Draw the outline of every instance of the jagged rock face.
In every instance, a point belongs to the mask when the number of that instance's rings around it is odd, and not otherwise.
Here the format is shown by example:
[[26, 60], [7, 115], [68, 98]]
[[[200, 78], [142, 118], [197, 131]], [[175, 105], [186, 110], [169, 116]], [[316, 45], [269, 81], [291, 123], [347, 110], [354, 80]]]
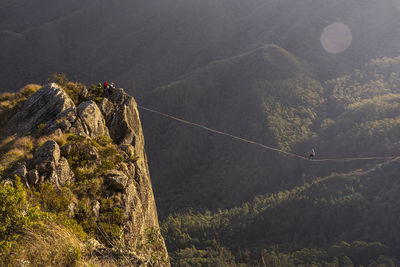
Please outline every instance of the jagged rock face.
[[82, 126], [86, 135], [92, 138], [96, 137], [101, 135], [110, 137], [109, 132], [102, 114], [96, 103], [93, 101], [87, 101], [89, 102], [84, 102], [80, 104], [77, 108], [77, 112], [78, 116], [81, 121]]
[[25, 103], [20, 111], [11, 118], [7, 125], [7, 130], [9, 134], [16, 132], [23, 134], [32, 133], [38, 130], [38, 126], [42, 125], [47, 128], [54, 127], [53, 124], [67, 114], [72, 113], [76, 110], [75, 105], [68, 95], [55, 83], [52, 83], [45, 86], [32, 95]]
[[[149, 256], [137, 250], [138, 238], [144, 234], [147, 228], [159, 228], [158, 219], [150, 178], [144, 144], [144, 139], [138, 110], [134, 98], [125, 93], [123, 89], [110, 89], [105, 92], [103, 100], [100, 104], [90, 101], [80, 103], [77, 108], [68, 95], [57, 84], [49, 84], [40, 89], [28, 99], [21, 110], [9, 121], [10, 129], [10, 134], [24, 135], [28, 132], [36, 132], [40, 127], [43, 133], [56, 135], [71, 133], [90, 138], [95, 138], [101, 136], [111, 137], [114, 143], [118, 145], [118, 151], [125, 160], [120, 166], [118, 170], [110, 170], [104, 177], [104, 183], [109, 188], [107, 194], [122, 195], [122, 206], [125, 211], [126, 220], [123, 226], [123, 242], [130, 248], [135, 255], [144, 260]], [[66, 158], [73, 152], [73, 148], [68, 144], [61, 147], [53, 140], [47, 140], [35, 153], [33, 158], [25, 168], [18, 171], [24, 180], [26, 184], [35, 184], [48, 181], [58, 187], [74, 181], [74, 175]], [[88, 160], [99, 161], [99, 152], [94, 146], [85, 152]], [[92, 202], [92, 211], [97, 217], [101, 209], [100, 204], [97, 200]], [[71, 203], [69, 207], [69, 213], [74, 214], [75, 203]], [[168, 255], [164, 244], [164, 254]]]
[[33, 163], [36, 167], [37, 166], [43, 163], [50, 162], [48, 161], [58, 162], [60, 158], [60, 149], [58, 145], [55, 141], [51, 140], [49, 140], [40, 147], [36, 152], [34, 156]]
[[140, 140], [136, 140], [135, 138], [140, 136], [141, 125], [135, 100], [132, 97], [125, 93], [123, 89], [110, 89], [107, 93], [100, 106], [106, 120], [107, 125], [110, 130], [110, 134], [115, 143], [120, 144], [127, 144], [132, 145], [136, 148], [139, 144]]
[[[127, 167], [126, 173], [129, 178], [126, 185], [119, 182], [120, 186], [124, 186], [125, 196], [125, 210], [128, 219], [125, 230], [125, 236], [126, 242], [132, 247], [136, 247], [136, 237], [142, 234], [149, 226], [158, 228], [158, 218], [155, 206], [155, 203], [144, 145], [144, 138], [136, 102], [134, 98], [125, 93], [123, 89], [110, 89], [105, 94], [106, 96], [100, 105], [100, 109], [103, 114], [112, 139], [116, 144], [120, 145], [120, 149], [129, 156], [134, 156], [136, 159], [135, 163]], [[137, 212], [138, 210], [143, 212]]]
[[[58, 187], [65, 184], [73, 181], [74, 176], [69, 166], [68, 161], [64, 158], [60, 156], [60, 149], [57, 143], [53, 140], [49, 140], [40, 147], [35, 154], [32, 163], [37, 171], [39, 176], [38, 182], [49, 181]], [[37, 180], [36, 178], [33, 179]]]

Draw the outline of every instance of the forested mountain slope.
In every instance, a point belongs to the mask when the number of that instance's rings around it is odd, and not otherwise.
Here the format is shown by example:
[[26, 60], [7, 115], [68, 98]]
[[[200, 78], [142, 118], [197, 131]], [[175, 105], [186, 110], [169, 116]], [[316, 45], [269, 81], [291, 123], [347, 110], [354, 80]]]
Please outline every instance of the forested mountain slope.
[[[274, 46], [266, 46], [251, 53], [216, 62], [195, 72], [184, 79], [158, 89], [148, 101], [153, 108], [220, 130], [305, 156], [307, 151], [314, 147], [319, 158], [368, 157], [397, 155], [398, 134], [397, 127], [399, 98], [398, 94], [400, 65], [398, 58], [386, 58], [374, 60], [349, 75], [325, 82], [321, 84], [309, 76], [300, 62], [281, 48]], [[211, 208], [236, 205], [244, 200], [249, 200], [256, 194], [268, 192], [328, 174], [333, 171], [349, 171], [375, 162], [368, 161], [308, 163], [223, 137], [154, 115], [144, 113], [146, 133], [152, 145], [149, 150], [156, 191], [162, 203], [174, 210], [196, 206]], [[269, 65], [271, 58], [280, 64]], [[177, 202], [178, 206], [169, 205], [170, 201]], [[260, 76], [257, 71], [263, 72], [265, 65], [265, 74]]]
[[258, 196], [252, 201], [239, 207], [214, 213], [202, 213], [194, 212], [168, 217], [163, 225], [164, 234], [174, 265], [185, 266], [201, 262], [205, 265], [224, 266], [228, 261], [231, 265], [242, 263], [249, 267], [263, 262], [267, 266], [352, 266], [397, 266], [400, 259], [398, 253], [400, 242], [398, 221], [399, 217], [399, 202], [398, 197], [400, 186], [398, 177], [399, 159], [369, 169], [353, 171], [345, 174], [334, 174], [294, 188], [274, 194]]
[[[301, 148], [314, 146], [317, 152], [317, 159], [330, 158], [338, 159], [381, 156], [394, 157], [394, 159], [385, 161], [378, 160], [332, 161], [322, 162], [290, 161], [288, 157], [277, 155], [273, 164], [285, 169], [294, 163], [298, 168], [298, 186], [290, 186], [286, 180], [287, 190], [280, 190], [275, 187], [273, 193], [256, 196], [253, 201], [225, 210], [200, 212], [193, 210], [169, 216], [163, 223], [163, 228], [169, 250], [176, 265], [183, 266], [198, 263], [223, 266], [228, 263], [249, 266], [261, 263], [267, 266], [298, 266], [303, 263], [307, 266], [351, 266], [355, 265], [374, 266], [398, 266], [398, 251], [400, 244], [397, 227], [399, 210], [398, 189], [399, 153], [397, 148], [399, 136], [398, 126], [399, 114], [400, 58], [384, 58], [374, 60], [349, 75], [324, 82], [322, 102], [312, 125], [312, 132], [308, 139], [300, 140], [293, 146], [291, 151], [300, 151]], [[279, 173], [268, 172], [271, 178], [275, 175], [283, 180], [287, 178]], [[234, 181], [229, 188], [245, 188]], [[235, 194], [233, 202], [240, 196]], [[263, 168], [262, 163], [256, 168]], [[269, 90], [270, 95], [275, 91]]]
[[[312, 125], [322, 104], [324, 103], [322, 85], [312, 78], [300, 60], [287, 51], [275, 45], [267, 45], [248, 53], [214, 62], [173, 83], [157, 89], [146, 102], [153, 108], [209, 127], [285, 149], [291, 149], [293, 145], [313, 136]], [[189, 207], [214, 208], [236, 205], [245, 200], [250, 200], [256, 194], [264, 193], [280, 186], [285, 186], [298, 182], [302, 172], [298, 170], [299, 165], [291, 159], [283, 163], [281, 155], [225, 137], [220, 136], [148, 113], [144, 113], [144, 127], [149, 145], [149, 157], [153, 159], [150, 164], [154, 179], [156, 194], [159, 198], [161, 212], [176, 210]]]

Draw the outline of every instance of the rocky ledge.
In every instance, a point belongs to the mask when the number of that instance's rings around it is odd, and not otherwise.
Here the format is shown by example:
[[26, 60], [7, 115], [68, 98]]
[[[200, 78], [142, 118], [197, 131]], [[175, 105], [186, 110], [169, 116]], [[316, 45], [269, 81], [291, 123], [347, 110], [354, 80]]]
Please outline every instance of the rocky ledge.
[[[120, 238], [123, 243], [140, 262], [149, 262], [152, 254], [147, 250], [139, 242], [148, 229], [158, 229], [159, 225], [144, 146], [144, 139], [140, 119], [135, 100], [122, 89], [108, 89], [95, 101], [88, 99], [75, 103], [65, 91], [57, 84], [51, 83], [38, 90], [25, 102], [23, 106], [8, 122], [5, 127], [7, 136], [47, 136], [48, 140], [34, 151], [33, 158], [22, 164], [13, 172], [13, 176], [18, 175], [23, 183], [28, 187], [36, 186], [44, 183], [49, 183], [58, 188], [74, 183], [78, 180], [82, 182], [81, 165], [93, 170], [91, 175], [101, 179], [105, 191], [100, 194], [114, 199], [114, 204], [123, 210], [124, 216]], [[96, 138], [105, 139], [111, 139], [112, 145], [117, 149], [109, 151], [98, 145], [84, 145], [95, 142]], [[101, 216], [102, 209], [100, 200], [93, 196], [91, 200], [93, 216], [97, 217]], [[72, 217], [79, 201], [79, 196], [68, 205]], [[167, 253], [163, 239], [157, 248], [166, 260]], [[107, 157], [117, 157], [120, 161], [114, 166], [108, 166]], [[56, 142], [58, 138], [65, 136], [75, 142]], [[7, 180], [12, 184], [12, 176]], [[167, 260], [164, 265], [169, 265]]]

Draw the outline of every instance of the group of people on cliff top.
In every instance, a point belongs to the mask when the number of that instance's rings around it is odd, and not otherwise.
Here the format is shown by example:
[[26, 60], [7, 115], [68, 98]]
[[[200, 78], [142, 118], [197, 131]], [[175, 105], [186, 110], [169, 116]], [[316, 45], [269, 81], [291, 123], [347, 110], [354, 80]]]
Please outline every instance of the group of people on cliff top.
[[100, 83], [98, 83], [96, 90], [97, 88], [98, 93], [102, 94], [103, 92], [103, 90], [108, 89], [115, 89], [115, 86], [113, 82], [109, 83], [106, 80], [103, 84], [103, 85]]
[[[115, 89], [115, 86], [113, 82], [109, 83], [106, 81], [105, 81], [103, 85], [103, 89]], [[101, 83], [98, 83], [98, 87], [101, 87]]]

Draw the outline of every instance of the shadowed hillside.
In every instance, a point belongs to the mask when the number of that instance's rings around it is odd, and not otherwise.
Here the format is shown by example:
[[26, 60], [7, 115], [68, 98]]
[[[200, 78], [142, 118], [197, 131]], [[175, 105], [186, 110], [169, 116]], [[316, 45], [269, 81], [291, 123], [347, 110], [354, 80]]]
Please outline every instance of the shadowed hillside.
[[[298, 266], [302, 264], [306, 266], [360, 266], [397, 266], [399, 260], [397, 251], [400, 245], [397, 226], [398, 216], [398, 170], [399, 162], [398, 157], [388, 161], [358, 161], [297, 162], [299, 174], [297, 186], [290, 185], [282, 174], [269, 171], [269, 180], [276, 176], [285, 181], [287, 190], [282, 190], [277, 187], [270, 193], [257, 196], [250, 202], [225, 210], [199, 212], [194, 210], [168, 216], [163, 223], [164, 233], [174, 265], [182, 266], [199, 263], [222, 266], [228, 263], [233, 265], [256, 266], [261, 262], [265, 266]], [[311, 129], [315, 129], [308, 139], [300, 140], [293, 147], [294, 151], [299, 151], [303, 147], [315, 146], [317, 153], [317, 159], [386, 156], [400, 156], [397, 148], [399, 136], [398, 126], [399, 106], [399, 58], [384, 58], [374, 60], [349, 75], [323, 83], [325, 99], [314, 120]], [[282, 156], [275, 156], [273, 163], [266, 163], [286, 170], [290, 168], [291, 161]], [[230, 191], [237, 187], [238, 192], [245, 187], [235, 182], [231, 185], [226, 181]], [[233, 195], [233, 202], [242, 195]], [[300, 96], [306, 95], [304, 92], [297, 90]], [[294, 127], [297, 134], [302, 127]], [[274, 90], [269, 90], [269, 96], [273, 96]], [[203, 187], [198, 187], [198, 191], [202, 191]], [[288, 97], [280, 97], [281, 101]], [[273, 129], [280, 129], [275, 125]]]
[[398, 225], [398, 216], [399, 212], [397, 196], [399, 192], [398, 169], [399, 161], [395, 160], [366, 170], [360, 170], [344, 174], [336, 174], [316, 180], [290, 190], [268, 195], [258, 196], [252, 201], [239, 207], [214, 213], [200, 213], [194, 212], [168, 217], [162, 226], [174, 265], [181, 266], [199, 263], [223, 266], [228, 262], [232, 265], [255, 266], [259, 263], [270, 266], [340, 266], [397, 266], [400, 241]]
[[[0, 5], [0, 31], [18, 33], [22, 38], [8, 38], [0, 43], [1, 78], [2, 90], [19, 87], [28, 82], [40, 82], [55, 71], [67, 73], [69, 77], [86, 82], [101, 80], [113, 80], [128, 88], [135, 88], [135, 95], [142, 95], [150, 89], [175, 81], [180, 77], [214, 61], [250, 51], [267, 43], [274, 43], [309, 62], [318, 76], [325, 78], [335, 77], [355, 68], [374, 57], [395, 56], [399, 49], [399, 13], [392, 0], [374, 1], [355, 0], [349, 1], [338, 0], [326, 2], [314, 0], [307, 1], [255, 0], [244, 1], [232, 0], [180, 1], [176, 0], [156, 1], [108, 0], [56, 1], [44, 0], [36, 1], [20, 0], [16, 1], [3, 1]], [[349, 25], [353, 34], [353, 41], [346, 53], [334, 55], [324, 52], [319, 41], [322, 29], [333, 22], [343, 22]]]
[[[276, 146], [287, 149], [312, 135], [312, 124], [317, 115], [317, 111], [323, 102], [321, 85], [309, 76], [300, 60], [279, 46], [268, 45], [248, 53], [212, 63], [169, 85], [157, 89], [146, 102], [154, 108], [212, 128], [261, 142], [267, 145]], [[297, 183], [302, 173], [295, 160], [289, 158], [282, 162], [282, 156], [232, 139], [211, 134], [203, 130], [144, 113], [144, 127], [148, 138], [150, 162], [156, 188], [161, 188], [155, 193], [160, 199], [160, 209], [164, 215], [165, 209], [176, 210], [187, 207], [203, 207], [216, 208], [240, 203], [244, 200], [249, 200], [256, 194], [269, 191], [280, 186]], [[173, 190], [179, 190], [174, 195]]]

